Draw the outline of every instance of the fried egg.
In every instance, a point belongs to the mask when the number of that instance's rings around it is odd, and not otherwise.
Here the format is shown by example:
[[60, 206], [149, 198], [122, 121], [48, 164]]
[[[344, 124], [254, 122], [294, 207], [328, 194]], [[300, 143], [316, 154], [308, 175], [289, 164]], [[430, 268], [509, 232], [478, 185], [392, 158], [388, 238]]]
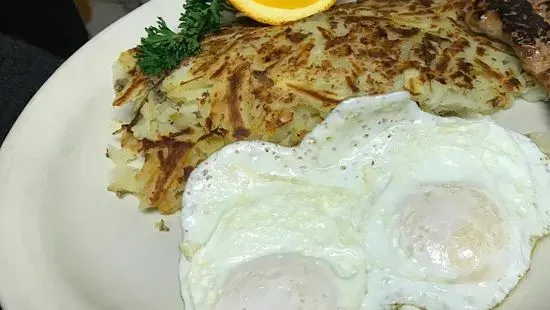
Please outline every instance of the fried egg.
[[[194, 190], [189, 187], [183, 225], [185, 230], [184, 250], [190, 261], [189, 268], [182, 281], [183, 293], [187, 304], [199, 309], [357, 309], [366, 290], [364, 256], [360, 231], [362, 222], [353, 218], [363, 218], [367, 197], [360, 196], [359, 192], [340, 186], [315, 182], [313, 176], [294, 176], [292, 170], [301, 168], [294, 166], [279, 174], [271, 173], [270, 168], [284, 169], [284, 161], [277, 161], [275, 154], [287, 154], [289, 160], [296, 155], [294, 151], [287, 153], [277, 147], [265, 145], [256, 155], [240, 156], [242, 161], [229, 162], [225, 169], [214, 164], [211, 169], [206, 168], [199, 177], [211, 181], [225, 179], [227, 184], [197, 182]], [[229, 151], [233, 154], [245, 154], [251, 151], [244, 143], [241, 147]], [[261, 163], [267, 170], [253, 171], [250, 162]], [[192, 197], [203, 190], [208, 193], [196, 200]]]
[[380, 96], [355, 98], [343, 102], [294, 149], [258, 141], [234, 143], [213, 154], [192, 173], [186, 186], [182, 216], [183, 238], [180, 276], [183, 299], [187, 309], [386, 309], [396, 305], [432, 309], [489, 309], [503, 302], [529, 268], [532, 250], [537, 240], [548, 233], [550, 226], [550, 164], [548, 158], [526, 137], [498, 126], [489, 118], [467, 119], [438, 117], [421, 111], [405, 91]]

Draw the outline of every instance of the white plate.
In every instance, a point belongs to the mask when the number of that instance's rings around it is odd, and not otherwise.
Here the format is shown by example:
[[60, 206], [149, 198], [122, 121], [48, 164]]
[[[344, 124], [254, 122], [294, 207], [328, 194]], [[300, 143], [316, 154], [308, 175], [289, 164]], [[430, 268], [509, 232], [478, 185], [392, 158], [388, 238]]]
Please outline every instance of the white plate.
[[[164, 217], [171, 230], [164, 234], [154, 228], [154, 223], [162, 218], [159, 214], [144, 214], [137, 211], [137, 200], [131, 198], [120, 200], [106, 190], [108, 173], [112, 165], [104, 156], [106, 145], [112, 142], [109, 126], [112, 112], [110, 104], [113, 97], [110, 66], [122, 50], [135, 46], [143, 32], [143, 28], [154, 23], [157, 15], [167, 17], [169, 21], [176, 22], [182, 3], [178, 0], [158, 0], [150, 2], [98, 35], [66, 62], [38, 92], [18, 120], [0, 151], [0, 301], [8, 310], [121, 309], [143, 310], [162, 309], [183, 309], [179, 294], [178, 268], [180, 229], [178, 216]], [[550, 269], [544, 267], [544, 261], [550, 261], [550, 242], [537, 250], [532, 270], [503, 308], [547, 309], [550, 304], [550, 296], [544, 287], [550, 286]], [[550, 111], [544, 110], [544, 104], [515, 104], [513, 111], [502, 113], [498, 118], [509, 127], [525, 132], [550, 129]]]

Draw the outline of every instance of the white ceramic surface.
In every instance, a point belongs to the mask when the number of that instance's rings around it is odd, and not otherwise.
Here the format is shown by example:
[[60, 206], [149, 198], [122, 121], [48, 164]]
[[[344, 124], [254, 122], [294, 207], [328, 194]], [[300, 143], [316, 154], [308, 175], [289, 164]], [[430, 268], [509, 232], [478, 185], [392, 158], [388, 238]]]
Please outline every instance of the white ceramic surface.
[[[109, 127], [112, 109], [111, 65], [121, 51], [135, 45], [143, 33], [143, 28], [154, 23], [156, 16], [163, 16], [173, 23], [177, 20], [182, 2], [177, 0], [156, 0], [150, 2], [121, 20], [94, 38], [65, 63], [39, 91], [19, 118], [0, 151], [0, 300], [7, 310], [91, 310], [118, 309], [149, 310], [160, 309], [167, 310], [184, 308], [179, 295], [178, 269], [180, 230], [179, 215], [164, 217], [154, 213], [146, 214], [138, 212], [136, 199], [130, 197], [120, 200], [106, 190], [108, 173], [113, 164], [104, 156], [106, 144], [113, 143]], [[505, 309], [550, 309], [550, 296], [545, 288], [550, 285], [550, 270], [544, 264], [550, 261], [550, 242], [543, 242], [536, 252], [533, 266], [527, 277], [504, 305]], [[520, 131], [541, 131], [550, 129], [550, 111], [542, 104], [520, 104], [496, 117], [504, 124]], [[165, 233], [159, 232], [153, 224], [163, 217], [171, 230]]]

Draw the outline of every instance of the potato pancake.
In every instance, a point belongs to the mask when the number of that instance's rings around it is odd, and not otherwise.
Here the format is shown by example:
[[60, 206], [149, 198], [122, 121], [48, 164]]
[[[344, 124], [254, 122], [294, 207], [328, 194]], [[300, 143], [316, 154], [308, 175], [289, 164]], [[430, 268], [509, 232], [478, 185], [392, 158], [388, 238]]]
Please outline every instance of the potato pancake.
[[[115, 65], [115, 106], [133, 111], [132, 115], [116, 133], [121, 139], [121, 148], [110, 147], [107, 154], [116, 164], [109, 189], [120, 194], [131, 193], [140, 199], [142, 208], [154, 208], [167, 215], [181, 208], [182, 194], [186, 180], [196, 165], [223, 146], [235, 141], [257, 139], [289, 146], [295, 145], [312, 129], [342, 100], [354, 96], [378, 94], [404, 89], [410, 92], [423, 110], [442, 115], [490, 114], [509, 107], [515, 98], [523, 97], [529, 100], [545, 99], [548, 93], [535, 79], [523, 71], [520, 62], [509, 47], [502, 43], [469, 31], [457, 13], [462, 9], [459, 2], [420, 0], [401, 1], [391, 0], [369, 0], [334, 7], [328, 11], [290, 24], [280, 26], [240, 25], [229, 26], [203, 40], [201, 55], [184, 60], [175, 70], [154, 78], [143, 75], [136, 66], [135, 49], [123, 52]], [[142, 157], [145, 163], [138, 168], [129, 163]]]

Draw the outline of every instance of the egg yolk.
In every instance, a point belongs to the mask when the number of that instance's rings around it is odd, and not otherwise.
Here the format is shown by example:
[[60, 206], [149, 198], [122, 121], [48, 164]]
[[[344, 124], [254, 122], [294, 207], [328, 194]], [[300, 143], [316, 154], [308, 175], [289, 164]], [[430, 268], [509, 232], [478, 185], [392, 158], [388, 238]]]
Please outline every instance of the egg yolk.
[[254, 2], [268, 6], [274, 8], [289, 9], [303, 8], [311, 5], [317, 2], [319, 0], [254, 0]]
[[399, 241], [401, 249], [412, 259], [432, 266], [431, 270], [437, 270], [436, 276], [450, 282], [478, 282], [491, 277], [491, 269], [494, 255], [508, 243], [508, 239], [503, 221], [496, 205], [485, 192], [472, 188], [449, 185], [425, 186], [415, 193], [407, 197], [403, 203], [403, 207], [397, 215], [400, 224]]
[[284, 254], [261, 257], [245, 263], [235, 268], [224, 283], [221, 295], [216, 304], [215, 310], [226, 310], [243, 309], [252, 310], [256, 309], [267, 310], [293, 309], [314, 310], [333, 310], [338, 308], [336, 295], [337, 289], [332, 283], [331, 279], [334, 275], [329, 265], [319, 259], [293, 254]]

